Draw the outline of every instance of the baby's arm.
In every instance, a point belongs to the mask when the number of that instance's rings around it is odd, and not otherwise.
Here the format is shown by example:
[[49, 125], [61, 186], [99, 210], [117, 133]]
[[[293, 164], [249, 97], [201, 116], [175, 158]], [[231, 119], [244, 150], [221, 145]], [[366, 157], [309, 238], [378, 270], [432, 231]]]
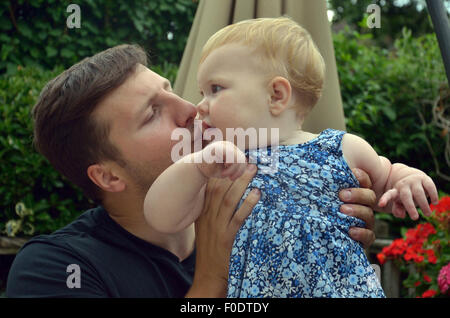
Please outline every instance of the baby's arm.
[[[223, 178], [228, 177], [233, 180], [239, 177], [245, 171], [245, 155], [236, 147], [232, 143], [226, 142], [216, 142], [209, 145], [201, 151], [186, 156], [167, 168], [155, 181], [152, 185], [147, 194], [144, 203], [144, 214], [147, 222], [156, 230], [165, 233], [175, 233], [185, 228], [196, 220], [203, 208], [204, 193], [208, 178], [215, 177]], [[233, 157], [232, 163], [225, 163], [226, 155], [227, 152], [231, 152]], [[217, 154], [211, 159], [217, 159], [213, 162], [209, 161], [205, 162], [206, 155]], [[219, 160], [218, 152], [221, 155], [223, 160]]]
[[[147, 193], [144, 203], [144, 214], [147, 222], [156, 230], [165, 233], [175, 233], [190, 224], [197, 218], [201, 211], [199, 207], [203, 205], [203, 198], [206, 185], [207, 179], [199, 170], [196, 164], [182, 162], [183, 158], [167, 168], [154, 182]], [[190, 220], [190, 223], [184, 224]]]
[[426, 197], [427, 193], [433, 203], [438, 201], [437, 190], [431, 178], [421, 171], [407, 166], [403, 164], [391, 164], [387, 158], [377, 155], [374, 149], [364, 140], [357, 136], [349, 134], [345, 134], [342, 143], [342, 148], [345, 159], [351, 168], [359, 168], [367, 172], [373, 182], [373, 189], [377, 196], [378, 206], [374, 208], [378, 211], [392, 213], [399, 217], [404, 217], [405, 209], [413, 220], [418, 219], [418, 214], [416, 209], [416, 205], [420, 206], [425, 215], [430, 215], [431, 211]]

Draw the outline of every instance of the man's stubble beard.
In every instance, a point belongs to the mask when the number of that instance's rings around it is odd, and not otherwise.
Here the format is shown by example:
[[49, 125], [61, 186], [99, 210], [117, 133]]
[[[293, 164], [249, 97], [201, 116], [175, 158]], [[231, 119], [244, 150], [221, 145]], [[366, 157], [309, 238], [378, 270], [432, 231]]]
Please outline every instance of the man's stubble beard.
[[[168, 167], [174, 163], [169, 153], [169, 155], [165, 160], [161, 160], [157, 163], [151, 162], [145, 163], [139, 162], [135, 162], [131, 160], [125, 160], [122, 155], [120, 166], [126, 171], [133, 183], [131, 186], [144, 197], [153, 183]], [[202, 141], [202, 150], [210, 141]], [[194, 142], [191, 145], [191, 152], [194, 148]]]
[[147, 193], [149, 189], [158, 176], [162, 173], [164, 169], [159, 172], [154, 169], [151, 164], [145, 164], [126, 161], [123, 168], [129, 176], [132, 181], [131, 187], [133, 187], [138, 193], [144, 197]]

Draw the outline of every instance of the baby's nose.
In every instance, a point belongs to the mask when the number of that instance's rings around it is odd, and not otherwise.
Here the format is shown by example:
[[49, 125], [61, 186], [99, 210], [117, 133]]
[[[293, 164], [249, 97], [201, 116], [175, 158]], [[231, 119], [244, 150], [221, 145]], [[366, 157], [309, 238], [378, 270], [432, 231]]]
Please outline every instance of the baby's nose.
[[200, 117], [205, 117], [207, 115], [209, 111], [209, 107], [207, 102], [204, 98], [197, 106], [197, 110], [199, 114]]

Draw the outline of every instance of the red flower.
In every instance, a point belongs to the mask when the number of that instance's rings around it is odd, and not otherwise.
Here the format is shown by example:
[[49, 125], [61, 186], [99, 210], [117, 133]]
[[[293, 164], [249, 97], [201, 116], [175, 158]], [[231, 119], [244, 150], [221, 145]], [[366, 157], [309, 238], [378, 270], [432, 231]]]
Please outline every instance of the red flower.
[[446, 197], [441, 198], [438, 204], [436, 205], [430, 204], [431, 211], [432, 210], [433, 210], [437, 212], [445, 212], [450, 211], [450, 196], [446, 196]]
[[449, 229], [450, 223], [450, 196], [448, 196], [441, 198], [441, 199], [437, 205], [434, 205], [430, 204], [430, 208], [434, 211], [433, 218], [437, 220], [440, 224], [440, 227]]
[[437, 259], [432, 249], [424, 250], [423, 246], [429, 235], [436, 233], [436, 230], [432, 224], [428, 223], [424, 223], [422, 224], [418, 224], [416, 228], [410, 229], [405, 233], [406, 239], [396, 239], [388, 246], [383, 248], [381, 252], [377, 256], [380, 264], [384, 264], [388, 257], [395, 258], [403, 256], [404, 261], [413, 261], [417, 263], [422, 263], [425, 259], [425, 253], [427, 256], [428, 262], [435, 264]]
[[420, 255], [416, 255], [414, 258], [414, 261], [417, 263], [421, 263], [424, 259], [424, 257]]
[[422, 298], [430, 298], [437, 294], [437, 291], [430, 289], [426, 291], [422, 294]]
[[423, 277], [426, 282], [429, 283], [431, 282], [431, 280], [430, 276], [429, 276], [426, 274], [424, 274]]
[[395, 240], [394, 240], [389, 251], [389, 254], [393, 256], [399, 256], [403, 254], [404, 253], [407, 246], [405, 241], [402, 239], [397, 239]]
[[434, 264], [436, 264], [437, 260], [437, 257], [435, 255], [434, 250], [430, 249], [426, 249], [428, 250], [423, 251], [427, 254], [429, 263]]
[[408, 253], [404, 255], [404, 257], [405, 261], [409, 261], [413, 259], [414, 258], [414, 254]]
[[[440, 199], [438, 205], [430, 205], [430, 208], [434, 211], [431, 218], [427, 218], [430, 222], [418, 224], [415, 228], [408, 229], [404, 235], [404, 238], [396, 239], [388, 246], [383, 248], [381, 252], [376, 255], [381, 265], [390, 259], [397, 259], [401, 263], [405, 263], [405, 261], [416, 268], [417, 272], [422, 273], [422, 278], [417, 280], [413, 280], [413, 286], [416, 287], [416, 293], [419, 293], [420, 287], [424, 285], [430, 287], [437, 281], [439, 288], [429, 289], [417, 297], [430, 298], [441, 294], [450, 295], [450, 263], [442, 268], [439, 273], [438, 277], [427, 274], [435, 271], [437, 264], [441, 266], [439, 257], [446, 249], [448, 244], [447, 240], [450, 227], [450, 195]], [[412, 277], [410, 272], [408, 280]], [[438, 236], [444, 239], [437, 239]], [[435, 234], [439, 231], [439, 236]]]
[[377, 258], [380, 264], [383, 265], [386, 261], [386, 255], [382, 253], [378, 253], [377, 256]]

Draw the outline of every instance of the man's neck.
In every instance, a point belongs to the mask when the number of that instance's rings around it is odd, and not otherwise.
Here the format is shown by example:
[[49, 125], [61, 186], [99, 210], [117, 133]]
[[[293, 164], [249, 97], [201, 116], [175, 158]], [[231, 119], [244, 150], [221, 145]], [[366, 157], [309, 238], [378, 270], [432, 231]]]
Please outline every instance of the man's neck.
[[144, 217], [143, 208], [143, 199], [135, 198], [128, 198], [123, 195], [115, 195], [114, 197], [106, 198], [102, 204], [112, 219], [127, 231], [137, 237], [154, 245], [158, 246], [167, 250], [178, 257], [181, 262], [193, 252], [195, 244], [195, 233], [194, 224], [182, 231], [172, 234], [166, 234], [158, 232], [149, 226]]

